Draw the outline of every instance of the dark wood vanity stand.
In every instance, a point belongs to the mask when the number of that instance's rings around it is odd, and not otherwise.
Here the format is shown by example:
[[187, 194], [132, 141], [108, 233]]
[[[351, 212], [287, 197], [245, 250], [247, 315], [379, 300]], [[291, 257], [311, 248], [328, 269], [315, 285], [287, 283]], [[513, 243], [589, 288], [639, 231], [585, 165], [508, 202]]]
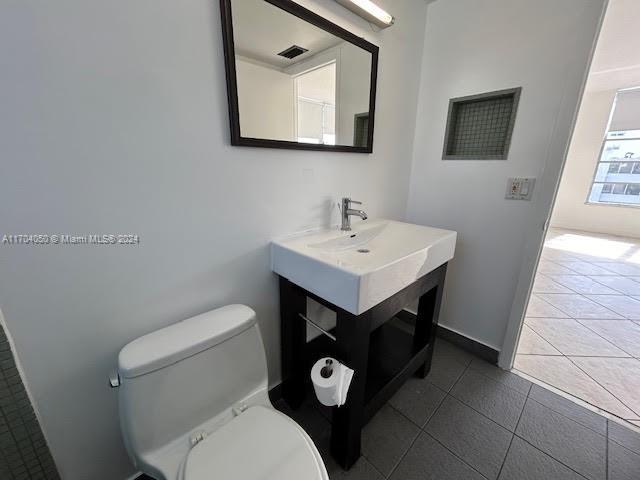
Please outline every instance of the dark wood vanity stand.
[[[282, 396], [292, 409], [297, 409], [304, 402], [310, 380], [310, 369], [314, 362], [325, 356], [332, 356], [355, 371], [345, 406], [332, 407], [331, 454], [344, 469], [349, 469], [360, 457], [361, 429], [392, 396], [411, 375], [423, 378], [429, 373], [447, 267], [445, 263], [387, 299], [359, 315], [355, 315], [321, 298], [280, 276], [281, 341], [282, 349]], [[307, 343], [306, 323], [299, 315], [306, 315], [307, 296], [336, 312], [336, 327], [330, 331], [336, 341], [322, 334]], [[413, 336], [404, 330], [390, 324], [390, 320], [417, 298], [419, 303]]]

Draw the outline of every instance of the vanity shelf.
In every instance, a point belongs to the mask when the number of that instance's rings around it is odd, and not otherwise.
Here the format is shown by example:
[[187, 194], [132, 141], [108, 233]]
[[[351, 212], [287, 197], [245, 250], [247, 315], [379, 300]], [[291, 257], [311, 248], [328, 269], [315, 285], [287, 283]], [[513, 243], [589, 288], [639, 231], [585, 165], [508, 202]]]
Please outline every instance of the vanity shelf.
[[[348, 470], [360, 456], [360, 436], [362, 428], [402, 385], [412, 374], [424, 378], [430, 370], [434, 343], [447, 265], [444, 263], [377, 305], [358, 315], [348, 312], [293, 283], [284, 277], [280, 277], [281, 339], [282, 353], [282, 392], [284, 400], [294, 409], [302, 405], [309, 390], [309, 371], [314, 362], [321, 357], [332, 356], [355, 370], [345, 406], [332, 408], [331, 452], [338, 463]], [[306, 322], [299, 317], [306, 314], [307, 296], [336, 312], [336, 327], [328, 332], [337, 340], [322, 334], [307, 343]], [[395, 316], [414, 301], [419, 299], [415, 327], [405, 326]]]
[[[412, 328], [407, 325], [407, 330], [398, 325], [400, 321], [396, 318], [380, 326], [370, 334], [368, 356], [369, 360], [365, 388], [365, 405], [364, 410], [365, 424], [386, 401], [385, 389], [401, 379], [399, 387], [405, 381], [407, 377], [411, 376], [426, 359], [427, 353], [425, 346], [421, 355], [416, 355], [413, 345], [413, 334], [407, 331]], [[313, 364], [319, 358], [330, 356], [342, 361], [334, 341], [323, 335], [320, 335], [307, 343], [307, 370], [310, 370]], [[335, 335], [335, 328], [329, 331]]]

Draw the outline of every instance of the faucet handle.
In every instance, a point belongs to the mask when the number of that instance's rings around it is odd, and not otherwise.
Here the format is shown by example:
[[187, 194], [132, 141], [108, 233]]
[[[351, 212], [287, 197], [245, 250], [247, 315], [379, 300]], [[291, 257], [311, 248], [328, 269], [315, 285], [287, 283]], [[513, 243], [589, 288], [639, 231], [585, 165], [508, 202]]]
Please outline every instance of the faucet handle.
[[351, 205], [352, 204], [362, 205], [362, 203], [363, 202], [359, 201], [348, 199], [348, 201]]

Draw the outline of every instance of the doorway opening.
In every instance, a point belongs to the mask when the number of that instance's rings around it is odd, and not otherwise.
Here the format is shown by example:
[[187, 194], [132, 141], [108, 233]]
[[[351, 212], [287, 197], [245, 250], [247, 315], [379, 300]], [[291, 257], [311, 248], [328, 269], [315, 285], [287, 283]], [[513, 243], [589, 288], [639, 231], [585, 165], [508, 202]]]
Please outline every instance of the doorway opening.
[[640, 41], [633, 35], [623, 33], [640, 18], [640, 6], [631, 2], [615, 1], [610, 3], [599, 39], [577, 120], [524, 320], [514, 362], [514, 370], [640, 427], [640, 87]]

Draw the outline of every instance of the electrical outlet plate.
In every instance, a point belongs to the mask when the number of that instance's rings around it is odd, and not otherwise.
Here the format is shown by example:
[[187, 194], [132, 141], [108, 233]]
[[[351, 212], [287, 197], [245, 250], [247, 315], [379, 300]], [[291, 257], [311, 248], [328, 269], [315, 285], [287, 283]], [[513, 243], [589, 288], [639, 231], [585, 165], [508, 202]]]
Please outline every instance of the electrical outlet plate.
[[532, 195], [536, 179], [532, 177], [513, 177], [508, 180], [507, 188], [505, 196], [506, 199], [521, 200], [531, 200]]

